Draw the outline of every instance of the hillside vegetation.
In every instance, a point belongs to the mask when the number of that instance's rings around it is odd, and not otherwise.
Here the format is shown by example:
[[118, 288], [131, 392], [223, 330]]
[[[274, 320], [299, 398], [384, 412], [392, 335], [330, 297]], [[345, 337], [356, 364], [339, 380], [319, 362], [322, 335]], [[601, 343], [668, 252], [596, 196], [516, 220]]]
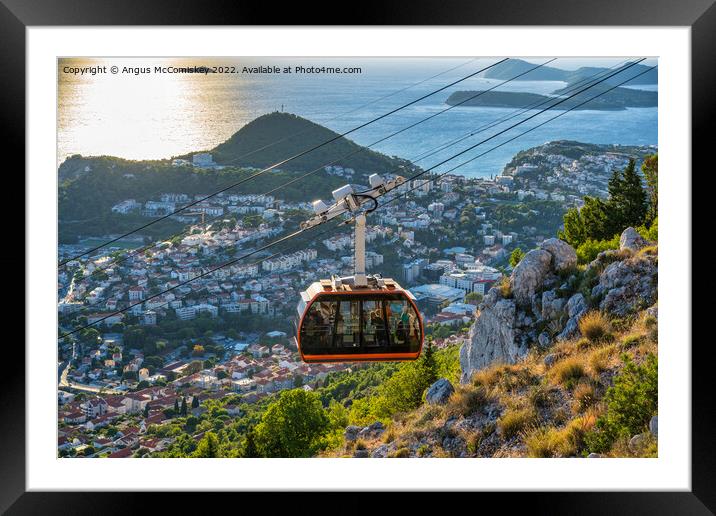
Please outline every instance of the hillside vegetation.
[[[245, 125], [225, 142], [210, 150], [217, 163], [262, 168], [286, 159], [329, 140], [338, 139], [324, 146], [281, 166], [285, 170], [306, 171], [316, 168], [340, 158], [334, 165], [352, 168], [361, 175], [372, 173], [384, 173], [401, 164], [408, 164], [405, 160], [389, 157], [361, 146], [344, 137], [337, 138], [339, 134], [325, 127], [293, 114], [281, 112], [275, 112], [259, 117]], [[277, 141], [282, 142], [278, 145], [268, 146]], [[341, 158], [350, 153], [349, 157]]]
[[592, 338], [581, 337], [564, 341], [547, 350], [536, 348], [524, 359], [515, 364], [494, 364], [475, 373], [467, 384], [460, 385], [444, 404], [421, 403], [417, 409], [396, 414], [383, 431], [360, 439], [348, 439], [330, 456], [416, 457], [582, 457], [592, 453], [608, 456], [657, 456], [656, 438], [647, 429], [657, 407], [657, 349], [656, 318], [643, 312], [629, 318], [608, 320], [595, 315], [591, 322], [595, 332]]
[[[336, 161], [336, 165], [355, 169], [353, 182], [364, 183], [368, 174], [396, 171], [400, 165], [410, 166], [409, 161], [389, 157], [365, 148], [345, 138], [341, 138], [279, 167], [250, 180], [246, 180], [257, 173], [257, 168], [265, 168], [338, 136], [335, 132], [298, 116], [286, 113], [272, 113], [258, 118], [243, 127], [228, 140], [211, 150], [215, 161], [226, 166], [220, 169], [171, 166], [171, 160], [134, 161], [109, 156], [87, 157], [76, 155], [65, 160], [58, 169], [59, 236], [61, 243], [76, 243], [79, 237], [123, 233], [156, 218], [138, 215], [119, 215], [111, 212], [112, 206], [128, 198], [143, 202], [158, 198], [161, 193], [183, 193], [191, 195], [207, 195], [238, 183], [243, 183], [226, 191], [226, 195], [265, 193], [301, 176], [312, 173], [275, 192], [276, 197], [293, 202], [310, 201], [318, 197], [329, 198], [332, 190], [348, 182], [346, 178], [328, 174], [322, 166], [350, 153], [350, 157]], [[142, 231], [142, 235], [155, 239], [165, 237], [179, 231], [183, 225], [168, 218]], [[281, 143], [268, 148], [263, 148], [276, 141]], [[261, 149], [247, 157], [240, 156]], [[191, 154], [181, 157], [191, 159]]]

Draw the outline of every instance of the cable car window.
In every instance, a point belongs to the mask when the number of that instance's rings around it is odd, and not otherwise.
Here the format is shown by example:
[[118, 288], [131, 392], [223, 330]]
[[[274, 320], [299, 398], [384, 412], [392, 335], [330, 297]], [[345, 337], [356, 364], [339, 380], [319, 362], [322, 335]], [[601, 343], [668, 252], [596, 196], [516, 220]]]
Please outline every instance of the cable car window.
[[335, 322], [336, 302], [328, 301], [318, 301], [312, 304], [306, 316], [306, 324], [303, 325], [301, 338], [303, 345], [306, 349], [313, 349], [328, 348], [333, 346], [333, 338]]
[[363, 338], [363, 346], [368, 348], [377, 347], [385, 347], [389, 345], [389, 340], [385, 321], [384, 304], [379, 300], [364, 300], [362, 304], [362, 318], [363, 324], [362, 328]]
[[421, 330], [419, 317], [413, 306], [403, 294], [382, 293], [378, 295], [374, 294], [324, 295], [309, 305], [300, 325], [300, 347], [304, 356], [330, 355], [332, 358], [357, 354], [374, 354], [419, 353], [421, 342]]
[[341, 301], [339, 307], [336, 319], [336, 330], [335, 337], [336, 347], [360, 347], [360, 301], [354, 300], [352, 301]]
[[418, 317], [414, 310], [407, 300], [401, 299], [388, 301], [386, 309], [388, 315], [389, 329], [392, 339], [393, 346], [402, 347], [406, 347], [411, 350], [418, 350], [420, 343], [420, 330]]

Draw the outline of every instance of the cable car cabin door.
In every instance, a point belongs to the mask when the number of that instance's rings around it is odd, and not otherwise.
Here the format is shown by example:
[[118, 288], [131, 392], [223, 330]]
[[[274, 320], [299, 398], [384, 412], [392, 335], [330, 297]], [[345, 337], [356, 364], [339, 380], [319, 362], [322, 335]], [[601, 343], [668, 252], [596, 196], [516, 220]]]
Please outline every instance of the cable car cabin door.
[[423, 325], [417, 308], [408, 295], [402, 292], [385, 293], [372, 291], [364, 293], [353, 292], [320, 294], [307, 306], [300, 320], [297, 335], [300, 354], [305, 362], [380, 361], [415, 360], [420, 356], [423, 340]]

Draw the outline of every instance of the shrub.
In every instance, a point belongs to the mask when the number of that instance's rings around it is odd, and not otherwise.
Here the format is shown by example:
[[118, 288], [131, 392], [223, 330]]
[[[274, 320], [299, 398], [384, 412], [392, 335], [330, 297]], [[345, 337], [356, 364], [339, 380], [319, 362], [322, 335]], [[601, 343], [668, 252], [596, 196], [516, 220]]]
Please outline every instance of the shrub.
[[618, 234], [608, 240], [595, 240], [589, 239], [576, 248], [578, 263], [585, 264], [594, 260], [600, 252], [608, 250], [614, 250], [619, 249], [619, 245], [620, 235]]
[[508, 276], [503, 276], [499, 283], [496, 285], [498, 288], [501, 295], [503, 299], [508, 299], [512, 297], [512, 291], [510, 279]]
[[355, 449], [358, 450], [363, 450], [367, 449], [366, 443], [363, 440], [359, 439], [355, 441]]
[[533, 408], [525, 408], [523, 409], [511, 409], [505, 412], [498, 420], [498, 427], [502, 436], [506, 439], [510, 439], [515, 436], [529, 426], [533, 424], [537, 421], [537, 416]]
[[648, 354], [643, 364], [637, 365], [624, 353], [622, 359], [625, 365], [621, 372], [614, 378], [614, 386], [609, 389], [605, 397], [607, 406], [606, 413], [597, 420], [594, 430], [587, 435], [586, 440], [590, 451], [601, 453], [609, 450], [612, 444], [619, 438], [627, 438], [643, 431], [652, 415], [656, 413], [658, 397], [658, 365], [656, 355]]
[[610, 327], [609, 322], [605, 316], [599, 311], [590, 311], [583, 316], [579, 321], [579, 327], [581, 334], [592, 342], [599, 342], [609, 333]]
[[555, 364], [550, 371], [553, 377], [557, 382], [562, 384], [569, 388], [574, 385], [575, 382], [585, 376], [585, 371], [582, 363], [577, 357], [571, 357], [563, 360]]
[[418, 457], [423, 457], [430, 453], [430, 448], [429, 446], [424, 444], [425, 445], [422, 445], [418, 448], [416, 453]]

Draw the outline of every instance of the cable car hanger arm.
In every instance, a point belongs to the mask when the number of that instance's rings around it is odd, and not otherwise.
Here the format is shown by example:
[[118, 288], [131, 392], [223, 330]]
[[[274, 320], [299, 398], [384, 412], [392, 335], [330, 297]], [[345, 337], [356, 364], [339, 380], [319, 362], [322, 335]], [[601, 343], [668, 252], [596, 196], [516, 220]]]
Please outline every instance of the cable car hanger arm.
[[369, 177], [370, 189], [356, 193], [351, 185], [347, 184], [337, 189], [332, 192], [335, 202], [329, 206], [321, 200], [313, 201], [312, 205], [315, 215], [300, 224], [301, 229], [308, 229], [324, 223], [344, 214], [350, 214], [352, 219], [362, 211], [363, 205], [369, 203], [374, 205], [364, 213], [370, 213], [377, 208], [378, 198], [390, 191], [406, 183], [406, 179], [400, 175], [387, 181], [378, 174], [373, 174]]

